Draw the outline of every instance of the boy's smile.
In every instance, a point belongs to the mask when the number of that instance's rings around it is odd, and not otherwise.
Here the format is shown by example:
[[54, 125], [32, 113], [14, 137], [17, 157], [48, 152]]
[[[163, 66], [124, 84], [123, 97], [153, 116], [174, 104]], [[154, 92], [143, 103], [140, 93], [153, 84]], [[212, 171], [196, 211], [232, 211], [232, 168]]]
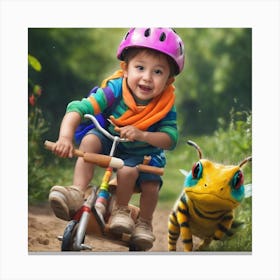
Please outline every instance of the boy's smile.
[[143, 85], [139, 85], [140, 91], [141, 89], [144, 93], [145, 92], [149, 93], [152, 89], [151, 87]]

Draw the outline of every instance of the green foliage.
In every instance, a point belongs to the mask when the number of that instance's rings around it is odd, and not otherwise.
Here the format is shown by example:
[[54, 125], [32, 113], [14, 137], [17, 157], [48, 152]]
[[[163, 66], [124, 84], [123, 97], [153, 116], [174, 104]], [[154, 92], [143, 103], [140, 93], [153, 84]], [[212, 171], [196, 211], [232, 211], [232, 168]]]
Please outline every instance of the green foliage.
[[35, 70], [39, 72], [40, 70], [41, 72], [41, 65], [39, 61], [33, 56], [29, 54], [28, 55], [28, 62], [31, 67]]
[[30, 28], [28, 31], [28, 51], [38, 58], [44, 67], [40, 73], [34, 72], [30, 73], [30, 78], [39, 82], [44, 90], [45, 95], [44, 99], [40, 100], [40, 105], [44, 113], [45, 117], [51, 125], [46, 137], [52, 139], [56, 139], [59, 129], [60, 122], [56, 120], [61, 120], [65, 112], [67, 104], [73, 100], [79, 100], [86, 96], [93, 87], [100, 84], [100, 82], [120, 66], [116, 58], [117, 44], [125, 33], [127, 29], [107, 28]]
[[235, 111], [251, 111], [251, 97], [252, 87], [251, 83], [252, 75], [252, 30], [244, 28], [201, 28], [199, 29], [179, 29], [177, 30], [184, 40], [187, 54], [185, 68], [182, 74], [178, 76], [176, 82], [177, 94], [177, 108], [180, 113], [179, 118], [181, 125], [181, 133], [184, 135], [190, 134], [195, 135], [207, 134], [211, 133], [218, 128], [218, 124], [217, 120], [222, 117], [228, 122], [229, 112], [233, 107]]
[[[243, 154], [243, 157], [251, 155], [252, 151], [252, 117], [251, 112], [245, 112], [247, 111], [239, 112], [234, 112], [234, 110], [231, 110], [230, 115], [230, 122], [228, 126], [225, 121], [225, 120], [221, 118], [218, 120], [219, 124], [219, 128], [214, 134], [215, 138], [214, 145], [217, 145], [217, 149], [218, 153], [224, 152], [225, 158], [232, 158], [235, 162], [244, 159], [239, 156]], [[227, 145], [227, 149], [226, 149], [218, 143], [224, 143]]]
[[45, 195], [42, 195], [44, 188], [49, 187], [49, 178], [48, 174], [45, 169], [44, 164], [44, 154], [42, 150], [43, 135], [47, 130], [47, 124], [43, 116], [42, 112], [40, 108], [35, 107], [30, 110], [28, 120], [29, 125], [28, 130], [28, 195], [30, 200], [33, 201], [45, 199]]
[[[36, 84], [29, 78], [29, 82], [28, 85], [29, 89], [28, 128], [28, 196], [30, 201], [39, 201], [46, 198], [43, 194], [45, 188], [49, 186], [49, 181], [48, 174], [44, 167], [45, 160], [44, 153], [42, 149], [43, 138], [44, 134], [48, 131], [49, 126], [44, 117], [41, 109], [38, 105], [38, 100], [41, 96], [42, 91], [40, 86]], [[34, 57], [28, 54], [28, 62], [31, 69], [29, 70], [41, 71], [41, 63]]]

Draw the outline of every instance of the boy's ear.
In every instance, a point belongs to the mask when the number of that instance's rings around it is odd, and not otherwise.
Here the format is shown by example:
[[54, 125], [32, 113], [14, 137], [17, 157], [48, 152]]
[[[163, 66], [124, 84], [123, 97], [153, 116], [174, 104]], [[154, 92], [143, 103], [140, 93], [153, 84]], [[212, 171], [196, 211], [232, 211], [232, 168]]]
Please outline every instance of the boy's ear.
[[127, 63], [123, 61], [121, 61], [120, 64], [120, 66], [124, 73], [124, 77], [127, 78]]

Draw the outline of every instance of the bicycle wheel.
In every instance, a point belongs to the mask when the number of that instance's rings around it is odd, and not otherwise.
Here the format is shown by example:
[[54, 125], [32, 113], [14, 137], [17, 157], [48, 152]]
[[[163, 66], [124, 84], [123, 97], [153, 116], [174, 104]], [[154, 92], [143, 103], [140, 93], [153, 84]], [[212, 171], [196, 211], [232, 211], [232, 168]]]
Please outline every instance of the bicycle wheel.
[[75, 239], [75, 235], [78, 227], [78, 221], [75, 220], [71, 220], [67, 225], [64, 232], [61, 247], [61, 251], [73, 251], [74, 249], [73, 247]]

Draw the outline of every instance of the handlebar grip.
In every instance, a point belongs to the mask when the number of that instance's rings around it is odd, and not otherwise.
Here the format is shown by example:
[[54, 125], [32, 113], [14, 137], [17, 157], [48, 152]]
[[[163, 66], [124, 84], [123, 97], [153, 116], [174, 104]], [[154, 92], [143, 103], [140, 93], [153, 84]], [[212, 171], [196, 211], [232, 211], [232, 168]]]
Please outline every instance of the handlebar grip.
[[[52, 151], [55, 144], [56, 143], [46, 140], [44, 143], [45, 148], [51, 151]], [[84, 152], [81, 151], [77, 149], [75, 149], [73, 153], [74, 153], [74, 155], [78, 157], [82, 157], [84, 156]]]
[[88, 162], [93, 163], [98, 165], [98, 166], [106, 168], [107, 167], [117, 168], [118, 169], [123, 167], [124, 165], [124, 164], [123, 160], [118, 158], [104, 155], [100, 154], [92, 153], [85, 153], [83, 157], [85, 162]]
[[52, 150], [55, 143], [47, 140], [45, 140], [44, 145], [46, 149], [51, 150]]
[[164, 173], [164, 169], [162, 168], [157, 167], [153, 166], [151, 166], [143, 164], [138, 164], [140, 165], [137, 165], [138, 170], [141, 172], [150, 173], [162, 176]]
[[[74, 150], [74, 155], [80, 157], [81, 157], [85, 160], [84, 161], [92, 163], [105, 168], [109, 167], [116, 168], [118, 169], [123, 167], [124, 165], [124, 161], [118, 158], [105, 155], [103, 155], [95, 153], [87, 153], [77, 149]], [[46, 140], [44, 144], [47, 149], [52, 151], [55, 144], [56, 143]]]

